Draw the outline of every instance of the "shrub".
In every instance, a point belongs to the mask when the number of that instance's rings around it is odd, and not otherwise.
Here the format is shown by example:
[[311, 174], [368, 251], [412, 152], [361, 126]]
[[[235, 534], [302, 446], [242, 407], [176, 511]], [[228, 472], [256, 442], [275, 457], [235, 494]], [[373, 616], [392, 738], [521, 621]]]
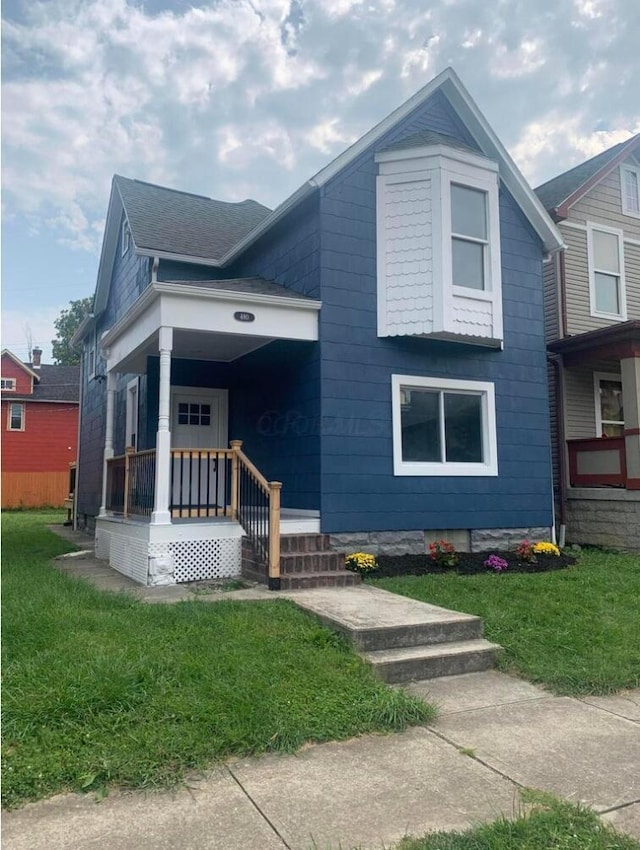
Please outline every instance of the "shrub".
[[429, 543], [429, 551], [431, 559], [440, 566], [447, 567], [455, 567], [458, 562], [458, 557], [454, 545], [444, 540], [440, 540]]
[[504, 559], [498, 556], [499, 555], [491, 554], [484, 562], [484, 566], [488, 568], [492, 569], [497, 572], [502, 572], [508, 568], [508, 562]]
[[527, 540], [524, 540], [517, 546], [515, 551], [518, 558], [525, 562], [534, 563], [536, 562], [536, 554], [534, 550], [534, 544]]
[[345, 568], [351, 571], [362, 574], [367, 574], [373, 572], [377, 567], [376, 559], [373, 555], [361, 552], [357, 552], [346, 555], [345, 562]]
[[550, 542], [539, 542], [534, 545], [533, 548], [534, 553], [541, 554], [548, 554], [556, 556], [560, 556], [560, 551], [558, 547], [554, 544]]

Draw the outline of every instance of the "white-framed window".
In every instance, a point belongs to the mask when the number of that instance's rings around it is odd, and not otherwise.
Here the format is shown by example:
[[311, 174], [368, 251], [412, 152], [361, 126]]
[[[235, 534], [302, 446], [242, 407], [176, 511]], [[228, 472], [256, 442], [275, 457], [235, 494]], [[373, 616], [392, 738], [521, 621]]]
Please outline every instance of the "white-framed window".
[[598, 437], [604, 436], [613, 437], [624, 436], [624, 413], [621, 376], [617, 374], [595, 372], [594, 377], [595, 408], [596, 414], [596, 433]]
[[129, 225], [126, 218], [124, 218], [122, 224], [122, 253], [123, 257], [129, 250], [131, 245], [131, 233]]
[[623, 231], [603, 225], [587, 222], [587, 235], [591, 316], [618, 320], [627, 320], [624, 266]]
[[16, 391], [16, 379], [12, 378], [0, 378], [0, 389], [6, 391]]
[[25, 431], [25, 406], [21, 403], [11, 403], [8, 407], [7, 430], [16, 431]]
[[444, 145], [376, 153], [379, 172], [376, 191], [378, 336], [426, 336], [499, 347], [503, 338], [498, 164], [484, 156]]
[[621, 189], [622, 201], [622, 210], [624, 214], [631, 216], [640, 218], [640, 168], [629, 164], [623, 164], [620, 168]]
[[96, 361], [95, 339], [93, 334], [89, 340], [85, 353], [86, 361], [86, 375], [88, 381], [93, 379], [95, 375]]
[[497, 445], [494, 383], [416, 376], [392, 375], [392, 398], [394, 475], [399, 476], [497, 476]]

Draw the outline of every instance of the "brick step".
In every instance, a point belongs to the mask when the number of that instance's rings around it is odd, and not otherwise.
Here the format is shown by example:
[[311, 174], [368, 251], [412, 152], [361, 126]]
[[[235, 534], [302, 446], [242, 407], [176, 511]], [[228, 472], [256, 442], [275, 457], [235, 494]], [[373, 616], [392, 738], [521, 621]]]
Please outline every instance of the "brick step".
[[501, 651], [501, 647], [483, 639], [459, 641], [427, 646], [416, 646], [374, 651], [363, 653], [363, 657], [374, 669], [378, 676], [388, 683], [397, 683], [455, 675], [486, 670], [494, 667], [497, 654]]
[[314, 553], [324, 551], [330, 551], [329, 535], [319, 534], [294, 534], [292, 535], [282, 535], [280, 539], [280, 548], [281, 554], [298, 553]]
[[361, 583], [361, 578], [358, 574], [345, 570], [332, 570], [324, 572], [282, 574], [280, 579], [281, 583], [281, 590], [296, 590], [309, 589], [323, 587], [341, 587], [354, 586]]
[[281, 574], [293, 574], [310, 573], [334, 571], [344, 571], [345, 567], [345, 562], [344, 555], [338, 553], [326, 551], [311, 553], [281, 554], [280, 564]]

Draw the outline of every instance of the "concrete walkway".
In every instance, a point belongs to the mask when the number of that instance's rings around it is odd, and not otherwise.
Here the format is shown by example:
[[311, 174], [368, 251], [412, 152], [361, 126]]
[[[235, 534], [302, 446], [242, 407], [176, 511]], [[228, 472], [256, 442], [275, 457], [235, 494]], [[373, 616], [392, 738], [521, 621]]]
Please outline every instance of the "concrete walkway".
[[[7, 850], [81, 850], [107, 847], [111, 850], [315, 850], [388, 847], [406, 834], [419, 835], [431, 830], [458, 829], [519, 812], [519, 790], [525, 786], [546, 790], [573, 802], [585, 802], [620, 829], [640, 838], [640, 690], [612, 697], [560, 698], [524, 681], [492, 671], [411, 683], [407, 690], [438, 705], [441, 714], [433, 727], [417, 727], [398, 735], [364, 736], [343, 742], [309, 746], [294, 755], [235, 760], [202, 776], [188, 778], [187, 788], [171, 793], [112, 793], [98, 805], [92, 795], [62, 795], [3, 815], [3, 847]], [[94, 559], [91, 552], [57, 562], [61, 568], [106, 589], [131, 591], [147, 602], [170, 602], [182, 598], [212, 600], [253, 593], [272, 600], [275, 595], [259, 589], [196, 597], [184, 587], [141, 588]], [[352, 606], [347, 614], [358, 627], [358, 612]], [[295, 591], [286, 595], [311, 594], [315, 591]], [[319, 603], [307, 599], [307, 608]]]
[[492, 671], [411, 684], [409, 690], [439, 704], [442, 715], [432, 728], [414, 728], [402, 734], [360, 737], [344, 742], [310, 746], [291, 756], [276, 755], [234, 761], [201, 777], [190, 777], [188, 787], [174, 793], [113, 793], [98, 804], [92, 795], [62, 795], [3, 815], [3, 845], [6, 850], [98, 850], [312, 850], [388, 847], [406, 834], [419, 835], [431, 830], [462, 829], [504, 814], [511, 817], [519, 811], [519, 790], [524, 786], [546, 790], [571, 801], [588, 803], [620, 830], [640, 836], [640, 691], [609, 698], [574, 699], [554, 697], [529, 683]]

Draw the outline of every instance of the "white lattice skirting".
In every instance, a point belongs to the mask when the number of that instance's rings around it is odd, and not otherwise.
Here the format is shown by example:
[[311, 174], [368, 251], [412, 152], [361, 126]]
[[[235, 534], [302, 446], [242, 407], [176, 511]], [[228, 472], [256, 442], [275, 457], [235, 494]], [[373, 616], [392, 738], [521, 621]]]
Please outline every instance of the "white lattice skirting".
[[233, 523], [211, 523], [163, 526], [123, 521], [115, 518], [98, 518], [96, 522], [96, 556], [108, 561], [113, 568], [142, 584], [170, 584], [193, 581], [238, 576], [241, 571], [241, 529]]

